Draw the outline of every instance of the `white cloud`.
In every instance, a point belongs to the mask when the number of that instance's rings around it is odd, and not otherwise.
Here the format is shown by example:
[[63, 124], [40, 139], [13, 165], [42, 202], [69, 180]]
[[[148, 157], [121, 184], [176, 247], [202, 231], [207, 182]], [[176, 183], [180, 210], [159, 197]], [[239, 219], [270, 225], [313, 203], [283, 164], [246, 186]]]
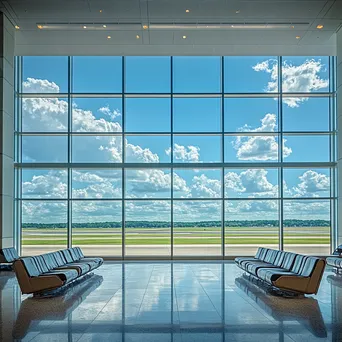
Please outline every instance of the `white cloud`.
[[226, 173], [225, 178], [225, 183], [226, 195], [229, 197], [239, 196], [242, 194], [252, 197], [264, 196], [265, 197], [276, 197], [278, 194], [278, 186], [273, 184], [267, 179], [268, 171], [264, 169], [248, 169], [239, 173], [231, 172]]
[[[308, 59], [303, 63], [297, 66], [285, 61], [283, 62], [282, 71], [282, 84], [283, 92], [291, 93], [305, 93], [315, 91], [326, 88], [329, 84], [329, 80], [320, 77], [320, 72], [324, 70], [325, 66], [321, 60]], [[271, 80], [267, 85], [265, 90], [268, 92], [276, 92], [278, 88], [278, 68], [276, 63], [274, 60], [270, 59], [257, 64], [252, 68], [258, 72], [265, 72], [270, 74]], [[292, 108], [299, 107], [300, 103], [308, 100], [307, 96], [298, 98], [283, 98], [283, 102]]]
[[310, 220], [319, 219], [326, 220], [330, 220], [330, 201], [316, 201], [306, 200], [304, 201], [284, 201], [284, 213], [285, 219], [293, 219]]
[[[237, 151], [236, 155], [239, 160], [254, 160], [261, 161], [274, 160], [278, 160], [278, 149], [279, 149], [277, 140], [275, 136], [239, 136], [232, 142], [233, 148]], [[276, 114], [266, 114], [264, 118], [261, 121], [261, 126], [254, 129], [248, 126], [244, 126], [239, 129], [239, 131], [250, 132], [274, 132], [276, 129]], [[283, 157], [286, 158], [292, 153], [292, 149], [285, 146], [286, 141], [284, 138], [283, 147]]]
[[[139, 197], [151, 197], [151, 195], [156, 195], [161, 192], [171, 193], [171, 173], [166, 173], [162, 170], [154, 169], [148, 169], [146, 170], [133, 170], [127, 171], [127, 176], [129, 180], [128, 184], [129, 188], [128, 188], [130, 197], [135, 197], [139, 194]], [[174, 191], [190, 192], [188, 188], [184, 179], [175, 174], [173, 181], [173, 185]]]
[[286, 189], [287, 193], [291, 196], [296, 197], [319, 197], [321, 192], [327, 192], [327, 196], [329, 196], [330, 184], [330, 178], [328, 175], [311, 170], [308, 170], [302, 174], [299, 178], [300, 182], [297, 186], [290, 189]]
[[56, 83], [46, 80], [30, 78], [26, 78], [28, 79], [22, 83], [22, 91], [28, 93], [59, 93], [60, 91], [59, 87]]
[[31, 180], [23, 181], [22, 186], [23, 197], [36, 198], [57, 198], [55, 199], [64, 198], [67, 196], [67, 175], [66, 171], [51, 170], [43, 174], [37, 175], [33, 175]]
[[210, 198], [221, 197], [221, 184], [220, 180], [208, 178], [206, 175], [202, 174], [198, 176], [193, 177], [191, 189], [191, 193], [192, 197], [199, 197]]
[[155, 163], [159, 163], [159, 156], [151, 151], [151, 150], [147, 148], [143, 148], [137, 145], [134, 145], [126, 142], [126, 153], [127, 159], [131, 162]]
[[99, 112], [100, 112], [108, 116], [111, 120], [115, 120], [117, 117], [121, 116], [121, 112], [120, 114], [119, 110], [111, 110], [109, 106], [110, 105], [106, 105], [106, 106], [99, 108]]
[[[174, 143], [173, 156], [175, 160], [180, 160], [186, 162], [199, 162], [200, 156], [200, 148], [196, 146], [186, 146], [175, 144]], [[167, 155], [171, 155], [171, 148], [170, 148], [165, 151]]]
[[22, 201], [22, 219], [23, 223], [44, 223], [48, 224], [53, 223], [65, 223], [65, 227], [66, 229], [67, 215], [67, 201], [60, 201], [56, 202], [50, 201]]

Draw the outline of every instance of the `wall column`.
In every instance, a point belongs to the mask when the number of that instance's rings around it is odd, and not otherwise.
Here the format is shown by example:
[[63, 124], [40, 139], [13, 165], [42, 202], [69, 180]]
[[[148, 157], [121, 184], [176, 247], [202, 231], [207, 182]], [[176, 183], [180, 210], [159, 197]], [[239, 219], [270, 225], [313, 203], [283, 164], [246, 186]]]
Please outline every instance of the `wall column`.
[[4, 14], [0, 12], [0, 35], [1, 39], [0, 50], [0, 176], [0, 248], [14, 246], [14, 227], [13, 223], [14, 195], [14, 148], [13, 144], [14, 140], [13, 134], [14, 128], [14, 43], [15, 29], [12, 24]]

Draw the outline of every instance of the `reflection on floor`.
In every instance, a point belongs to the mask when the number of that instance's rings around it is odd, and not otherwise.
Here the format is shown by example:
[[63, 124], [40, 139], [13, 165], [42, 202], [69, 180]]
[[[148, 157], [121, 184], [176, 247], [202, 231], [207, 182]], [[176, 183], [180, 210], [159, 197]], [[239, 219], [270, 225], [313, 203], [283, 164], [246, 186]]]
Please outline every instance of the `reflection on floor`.
[[195, 262], [125, 263], [111, 263], [107, 262], [89, 278], [79, 282], [56, 298], [48, 299], [34, 299], [29, 296], [21, 296], [15, 276], [12, 272], [0, 272], [0, 341], [76, 341], [169, 342], [208, 341], [212, 342], [245, 341], [275, 341], [279, 342], [308, 341], [342, 341], [342, 276], [333, 275], [329, 269], [325, 274], [318, 295], [302, 299], [286, 299], [272, 296], [263, 289], [258, 287], [231, 262], [217, 262], [199, 263]]

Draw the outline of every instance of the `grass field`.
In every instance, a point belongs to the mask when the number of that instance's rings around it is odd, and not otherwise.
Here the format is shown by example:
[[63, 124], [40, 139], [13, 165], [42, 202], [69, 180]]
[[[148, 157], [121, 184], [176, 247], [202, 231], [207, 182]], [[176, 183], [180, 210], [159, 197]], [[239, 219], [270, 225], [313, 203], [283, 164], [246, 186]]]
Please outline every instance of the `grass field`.
[[[235, 245], [249, 245], [278, 244], [278, 238], [277, 229], [273, 227], [228, 227], [225, 231], [225, 243]], [[191, 228], [174, 228], [174, 245], [212, 245], [221, 244], [221, 235], [220, 228], [216, 227], [195, 227]], [[80, 228], [74, 228], [72, 240], [74, 245], [121, 245], [122, 241], [122, 234], [120, 229]], [[284, 230], [284, 243], [289, 245], [293, 244], [308, 245], [313, 244], [330, 245], [330, 227], [286, 227]], [[125, 245], [169, 245], [171, 242], [170, 229], [162, 228], [126, 228], [125, 241]], [[65, 229], [28, 229], [26, 228], [22, 230], [22, 243], [24, 246], [65, 245], [67, 240], [67, 233]]]

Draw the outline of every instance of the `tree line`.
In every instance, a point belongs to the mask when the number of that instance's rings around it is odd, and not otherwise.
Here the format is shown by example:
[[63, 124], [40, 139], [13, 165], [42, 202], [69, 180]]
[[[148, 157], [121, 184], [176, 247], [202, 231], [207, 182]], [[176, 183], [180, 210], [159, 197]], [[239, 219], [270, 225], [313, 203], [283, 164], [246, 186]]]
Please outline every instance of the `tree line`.
[[[224, 222], [226, 227], [279, 227], [279, 220], [229, 220]], [[283, 221], [283, 227], [330, 227], [330, 221], [326, 220], [305, 220], [289, 219]], [[166, 228], [170, 227], [171, 223], [166, 221], [125, 221], [125, 227], [130, 228]], [[72, 223], [72, 228], [122, 228], [122, 222], [88, 222], [86, 223]], [[200, 227], [221, 227], [221, 221], [198, 221], [196, 222], [174, 222], [173, 226], [178, 228], [185, 227], [183, 228]], [[67, 227], [66, 223], [23, 223], [22, 228], [48, 229], [61, 228], [65, 228]]]

